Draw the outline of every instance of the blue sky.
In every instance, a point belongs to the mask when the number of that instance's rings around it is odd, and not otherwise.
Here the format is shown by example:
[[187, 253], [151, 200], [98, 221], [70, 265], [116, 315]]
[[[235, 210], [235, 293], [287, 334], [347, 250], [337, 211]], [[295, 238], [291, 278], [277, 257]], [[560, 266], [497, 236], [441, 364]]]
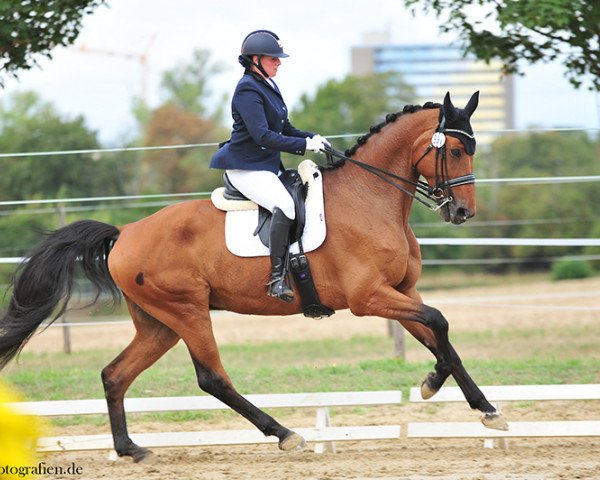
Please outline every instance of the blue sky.
[[[83, 31], [74, 47], [56, 49], [52, 61], [41, 60], [42, 69], [22, 73], [20, 81], [8, 80], [2, 96], [18, 90], [35, 90], [65, 114], [84, 115], [90, 127], [98, 131], [102, 140], [109, 145], [119, 145], [134, 124], [130, 113], [132, 96], [141, 95], [145, 84], [147, 100], [154, 106], [160, 101], [158, 90], [161, 72], [187, 60], [195, 48], [206, 48], [212, 52], [212, 58], [225, 64], [229, 68], [212, 83], [214, 99], [231, 93], [241, 73], [237, 60], [242, 39], [250, 31], [264, 27], [278, 33], [291, 56], [280, 69], [277, 80], [290, 108], [303, 93], [310, 94], [327, 79], [344, 77], [350, 71], [350, 47], [361, 44], [364, 34], [375, 31], [388, 31], [393, 41], [399, 43], [422, 43], [451, 42], [455, 38], [439, 36], [436, 17], [421, 14], [414, 18], [398, 0], [373, 0], [369, 2], [334, 0], [305, 0], [292, 6], [282, 1], [203, 0], [112, 0], [85, 19]], [[595, 128], [600, 126], [600, 100], [597, 93], [573, 89], [564, 78], [562, 68], [559, 63], [527, 68], [527, 75], [516, 79], [516, 122], [518, 128], [561, 126]], [[148, 66], [144, 75], [138, 57], [146, 51]], [[85, 52], [76, 47], [84, 47], [95, 52]]]

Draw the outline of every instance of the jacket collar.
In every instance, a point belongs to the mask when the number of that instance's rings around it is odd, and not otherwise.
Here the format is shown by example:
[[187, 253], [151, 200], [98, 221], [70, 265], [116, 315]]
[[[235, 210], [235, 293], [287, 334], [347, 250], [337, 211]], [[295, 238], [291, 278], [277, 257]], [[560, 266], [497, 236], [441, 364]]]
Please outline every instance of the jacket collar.
[[270, 90], [274, 91], [277, 95], [283, 99], [282, 95], [278, 87], [275, 82], [271, 79], [271, 82], [270, 82], [266, 80], [261, 76], [255, 72], [251, 71], [246, 71], [245, 74], [252, 76], [255, 80], [267, 86]]

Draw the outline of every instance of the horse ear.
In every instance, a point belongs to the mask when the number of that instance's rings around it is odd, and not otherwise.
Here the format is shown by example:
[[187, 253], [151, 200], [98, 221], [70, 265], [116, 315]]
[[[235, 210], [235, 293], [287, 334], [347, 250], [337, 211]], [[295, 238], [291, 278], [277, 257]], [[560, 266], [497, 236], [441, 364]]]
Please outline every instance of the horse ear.
[[472, 96], [468, 102], [464, 110], [466, 114], [467, 113], [468, 117], [472, 117], [471, 116], [477, 107], [478, 106], [479, 96], [479, 90], [472, 95]]
[[457, 113], [456, 109], [452, 103], [449, 92], [447, 92], [444, 98], [443, 105], [443, 110], [446, 117], [450, 121], [456, 118], [458, 111]]

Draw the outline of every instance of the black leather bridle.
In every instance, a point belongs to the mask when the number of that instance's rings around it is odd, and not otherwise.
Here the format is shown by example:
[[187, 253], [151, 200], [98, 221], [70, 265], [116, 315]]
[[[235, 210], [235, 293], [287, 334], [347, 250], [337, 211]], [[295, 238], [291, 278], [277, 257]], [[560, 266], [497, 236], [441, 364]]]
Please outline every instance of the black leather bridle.
[[[340, 161], [348, 161], [375, 175], [434, 211], [438, 210], [453, 200], [451, 193], [453, 187], [474, 184], [476, 180], [474, 174], [465, 175], [451, 179], [447, 179], [447, 169], [445, 136], [447, 132], [464, 134], [472, 138], [472, 135], [462, 130], [450, 129], [445, 129], [445, 117], [442, 116], [431, 143], [412, 168], [416, 169], [419, 163], [434, 149], [436, 157], [436, 184], [432, 187], [424, 181], [414, 181], [397, 175], [389, 171], [346, 156], [341, 152], [329, 146], [325, 149], [328, 165], [332, 166]], [[412, 192], [398, 183], [398, 181], [414, 186], [416, 192]], [[434, 203], [429, 202], [416, 195], [420, 195]], [[333, 159], [334, 157], [339, 159], [336, 163]]]

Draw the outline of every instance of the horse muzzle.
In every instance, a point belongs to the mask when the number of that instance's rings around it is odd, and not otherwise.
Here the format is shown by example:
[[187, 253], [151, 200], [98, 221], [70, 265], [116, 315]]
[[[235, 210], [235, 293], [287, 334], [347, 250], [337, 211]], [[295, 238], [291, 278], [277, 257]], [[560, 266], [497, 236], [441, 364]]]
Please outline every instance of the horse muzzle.
[[454, 200], [444, 205], [440, 210], [440, 214], [445, 222], [451, 222], [452, 224], [459, 225], [465, 222], [475, 215], [475, 208], [468, 207], [467, 203], [461, 200]]

